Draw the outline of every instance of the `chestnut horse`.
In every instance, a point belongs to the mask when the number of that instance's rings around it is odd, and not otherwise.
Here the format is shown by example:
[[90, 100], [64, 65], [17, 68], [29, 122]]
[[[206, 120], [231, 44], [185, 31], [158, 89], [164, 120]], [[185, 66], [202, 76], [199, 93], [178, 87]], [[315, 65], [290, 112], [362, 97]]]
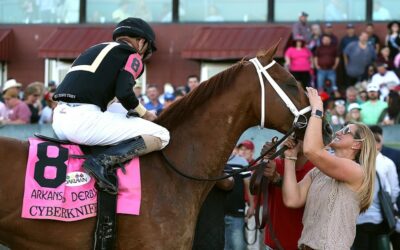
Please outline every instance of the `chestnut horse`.
[[[230, 68], [209, 79], [188, 95], [175, 103], [155, 121], [170, 130], [171, 140], [164, 153], [181, 171], [193, 176], [208, 177], [219, 176], [240, 135], [248, 128], [259, 124], [261, 116], [261, 102], [259, 77], [254, 65], [250, 61], [242, 60]], [[142, 185], [142, 202], [139, 216], [118, 215], [116, 249], [191, 249], [197, 216], [203, 201], [215, 182], [205, 182], [189, 180], [179, 175], [166, 166], [166, 162], [159, 151], [140, 157]], [[7, 138], [0, 138], [0, 243], [15, 249], [89, 249], [93, 247], [94, 218], [73, 222], [64, 222], [22, 219], [21, 214], [25, 170], [29, 143]], [[292, 127], [294, 116], [267, 81], [265, 85], [265, 126], [284, 133]], [[298, 109], [308, 106], [308, 99], [303, 90], [293, 77], [280, 64], [275, 64], [267, 71]], [[263, 66], [271, 62], [276, 51], [277, 45], [257, 57]]]

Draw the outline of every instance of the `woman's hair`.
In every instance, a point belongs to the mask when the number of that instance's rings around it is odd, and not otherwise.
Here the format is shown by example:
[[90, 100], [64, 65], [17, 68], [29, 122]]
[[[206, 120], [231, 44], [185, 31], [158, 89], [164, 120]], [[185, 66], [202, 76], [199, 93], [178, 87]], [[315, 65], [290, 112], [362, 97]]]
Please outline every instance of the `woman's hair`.
[[372, 202], [374, 194], [373, 191], [376, 172], [376, 167], [375, 169], [377, 152], [375, 139], [373, 134], [369, 128], [365, 124], [359, 123], [352, 123], [356, 125], [357, 129], [354, 136], [355, 139], [361, 139], [361, 146], [360, 150], [356, 156], [356, 160], [362, 167], [364, 172], [364, 176], [362, 184], [359, 190], [360, 206], [360, 212], [363, 212], [368, 209], [368, 208]]

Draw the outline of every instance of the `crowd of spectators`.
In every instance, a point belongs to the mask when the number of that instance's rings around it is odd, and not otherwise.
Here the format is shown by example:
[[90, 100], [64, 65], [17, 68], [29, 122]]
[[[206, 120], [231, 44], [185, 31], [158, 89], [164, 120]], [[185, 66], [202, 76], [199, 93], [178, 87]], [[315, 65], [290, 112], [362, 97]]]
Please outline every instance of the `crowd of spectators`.
[[[359, 121], [369, 125], [387, 125], [398, 124], [400, 120], [400, 106], [398, 102], [400, 87], [400, 45], [399, 22], [393, 20], [387, 24], [387, 35], [383, 41], [375, 33], [373, 23], [365, 24], [365, 27], [358, 27], [360, 31], [357, 35], [355, 25], [351, 23], [346, 24], [346, 35], [339, 40], [335, 34], [332, 23], [325, 23], [322, 28], [319, 24], [309, 25], [307, 21], [308, 14], [302, 11], [299, 16], [299, 21], [293, 24], [292, 35], [293, 44], [289, 46], [285, 52], [285, 64], [289, 70], [304, 87], [311, 86], [317, 88], [324, 101], [328, 120], [335, 125], [343, 125], [350, 121]], [[355, 102], [359, 105], [349, 105]]]
[[56, 86], [54, 81], [49, 82], [47, 89], [42, 82], [33, 82], [29, 84], [23, 89], [23, 85], [14, 79], [10, 79], [3, 85], [2, 94], [0, 100], [0, 125], [15, 124], [44, 124], [52, 122], [52, 111], [55, 107], [56, 103], [52, 100], [52, 96], [55, 91]]

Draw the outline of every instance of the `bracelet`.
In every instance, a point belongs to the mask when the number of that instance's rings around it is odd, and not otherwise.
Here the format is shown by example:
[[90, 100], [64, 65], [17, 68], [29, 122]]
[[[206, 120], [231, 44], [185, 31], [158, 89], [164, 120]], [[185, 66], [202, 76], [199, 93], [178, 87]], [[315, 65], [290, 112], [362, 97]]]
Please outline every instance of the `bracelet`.
[[297, 157], [289, 156], [285, 156], [284, 158], [289, 160], [296, 161], [297, 161]]
[[322, 119], [322, 117], [314, 114], [312, 114], [311, 117], [316, 117], [314, 118]]

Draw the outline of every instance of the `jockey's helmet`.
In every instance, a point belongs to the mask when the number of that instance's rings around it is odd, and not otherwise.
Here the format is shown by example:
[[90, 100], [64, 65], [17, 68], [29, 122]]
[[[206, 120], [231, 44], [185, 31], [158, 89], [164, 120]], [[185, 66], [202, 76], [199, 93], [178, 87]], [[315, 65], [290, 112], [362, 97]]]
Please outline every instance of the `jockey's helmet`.
[[149, 24], [143, 20], [139, 18], [129, 17], [119, 22], [113, 32], [113, 40], [115, 41], [118, 37], [122, 36], [137, 37], [144, 38], [149, 44], [150, 53], [156, 51], [155, 40], [155, 34], [153, 30]]

